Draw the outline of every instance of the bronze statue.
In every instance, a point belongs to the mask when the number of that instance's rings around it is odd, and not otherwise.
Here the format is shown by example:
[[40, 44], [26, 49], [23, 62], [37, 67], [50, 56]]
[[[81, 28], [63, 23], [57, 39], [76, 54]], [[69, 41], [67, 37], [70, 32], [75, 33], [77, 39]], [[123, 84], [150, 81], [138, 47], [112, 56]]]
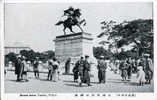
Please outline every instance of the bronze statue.
[[76, 25], [77, 26], [79, 27], [82, 32], [84, 32], [81, 26], [82, 23], [85, 27], [86, 23], [86, 20], [85, 19], [81, 19], [80, 16], [81, 16], [80, 9], [75, 9], [72, 7], [70, 7], [66, 10], [64, 10], [64, 15], [62, 15], [67, 17], [68, 18], [63, 21], [59, 21], [54, 25], [59, 25], [63, 24], [64, 28], [63, 30], [64, 34], [65, 36], [66, 34], [66, 32], [65, 31], [67, 27], [72, 33], [75, 33], [72, 28], [72, 27]]

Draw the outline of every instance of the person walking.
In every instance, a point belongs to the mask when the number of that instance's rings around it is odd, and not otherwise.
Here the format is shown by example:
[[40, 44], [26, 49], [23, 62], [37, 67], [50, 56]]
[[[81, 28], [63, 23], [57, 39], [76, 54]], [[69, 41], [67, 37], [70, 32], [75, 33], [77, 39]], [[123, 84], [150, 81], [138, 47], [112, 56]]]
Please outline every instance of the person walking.
[[34, 62], [33, 71], [34, 69], [34, 74], [35, 78], [37, 78], [38, 80], [39, 76], [39, 67], [38, 69], [39, 65], [39, 58], [37, 56], [36, 59]]
[[98, 69], [98, 75], [99, 83], [105, 83], [106, 81], [106, 74], [107, 64], [104, 60], [104, 56], [100, 56], [100, 61], [99, 59], [97, 67]]
[[135, 58], [130, 59], [133, 61], [131, 63], [132, 67], [132, 71], [133, 73], [137, 73], [137, 65], [135, 59]]
[[[82, 75], [83, 75], [83, 57], [80, 58], [80, 60], [77, 61], [75, 64], [75, 65], [72, 71], [73, 71], [73, 74], [74, 76], [73, 76], [74, 82], [77, 82], [79, 77], [79, 72], [82, 73]], [[81, 65], [81, 61], [82, 61], [82, 67], [81, 67], [81, 70], [79, 71], [79, 67]], [[81, 74], [80, 75], [81, 75]], [[83, 76], [82, 77], [83, 77]]]
[[129, 80], [131, 79], [132, 71], [131, 58], [130, 58], [126, 60], [127, 72], [127, 76]]
[[[83, 81], [84, 81], [83, 77], [84, 63], [84, 58], [82, 57], [76, 62], [75, 67], [77, 68], [74, 68], [78, 70], [78, 76], [79, 82], [79, 86], [82, 86]], [[74, 77], [75, 77], [75, 76], [74, 75]], [[77, 77], [77, 76], [76, 75], [76, 77]]]
[[83, 79], [84, 83], [85, 83], [89, 86], [91, 86], [90, 81], [90, 75], [89, 71], [90, 73], [90, 68], [91, 66], [89, 62], [89, 56], [87, 54], [85, 57], [84, 66], [83, 73], [83, 77], [84, 81]]
[[28, 69], [29, 71], [28, 64], [26, 62], [26, 58], [24, 56], [22, 61], [23, 69], [23, 73], [22, 71], [23, 81], [24, 79], [27, 83], [28, 81], [27, 75]]
[[21, 81], [22, 77], [22, 69], [23, 71], [22, 64], [21, 57], [18, 56], [16, 61], [15, 64], [15, 73], [17, 76], [17, 81], [16, 79], [17, 82]]
[[125, 81], [127, 77], [127, 68], [126, 61], [125, 60], [121, 60], [119, 68], [121, 72], [122, 81]]
[[52, 78], [53, 66], [53, 62], [52, 61], [48, 61], [48, 73], [47, 80], [50, 80], [51, 82]]
[[143, 55], [144, 57], [143, 62], [144, 66], [144, 70], [145, 74], [146, 84], [150, 84], [153, 76], [153, 66], [152, 61], [149, 57], [149, 54], [145, 54]]
[[50, 59], [47, 61], [48, 71], [47, 80], [52, 80], [52, 75], [53, 67], [52, 63], [53, 65], [53, 61], [54, 60]]
[[53, 61], [52, 67], [53, 65], [52, 78], [53, 82], [56, 82], [57, 80], [57, 74], [59, 65], [57, 60], [54, 56]]

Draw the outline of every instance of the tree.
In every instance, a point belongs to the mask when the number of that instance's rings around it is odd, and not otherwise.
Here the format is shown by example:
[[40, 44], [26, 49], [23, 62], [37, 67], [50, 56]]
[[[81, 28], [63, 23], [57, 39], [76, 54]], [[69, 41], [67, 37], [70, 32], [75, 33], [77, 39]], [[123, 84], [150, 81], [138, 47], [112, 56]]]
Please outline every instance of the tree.
[[46, 54], [47, 58], [47, 59], [51, 59], [55, 57], [55, 52], [51, 50], [47, 50], [49, 51], [43, 52]]
[[[119, 24], [113, 25], [113, 28], [112, 26], [111, 31], [108, 31], [108, 39], [111, 40], [109, 39], [115, 40], [113, 39], [117, 38], [116, 44], [118, 49], [119, 48], [120, 48], [126, 45], [134, 44], [133, 47], [133, 49], [137, 51], [138, 56], [140, 56], [144, 53], [149, 53], [151, 56], [152, 58], [153, 54], [153, 20], [151, 19], [139, 19], [137, 20], [129, 21], [125, 21]], [[104, 34], [101, 35], [101, 36], [102, 37]]]
[[31, 61], [33, 63], [37, 56], [38, 57], [39, 57], [40, 60], [44, 62], [45, 62], [49, 59], [53, 59], [51, 58], [55, 57], [55, 55], [54, 51], [51, 50], [43, 52], [36, 52], [32, 50], [21, 50], [20, 53], [22, 56], [25, 56], [27, 61]]
[[107, 50], [106, 50], [102, 47], [94, 47], [93, 50], [93, 55], [98, 59], [101, 57], [99, 56], [104, 56], [104, 59], [109, 59], [113, 57], [113, 54]]
[[21, 56], [25, 56], [27, 61], [31, 61], [33, 63], [37, 56], [36, 57], [36, 52], [35, 52], [32, 50], [21, 50], [20, 52]]
[[17, 58], [15, 53], [11, 52], [9, 54], [5, 55], [5, 64], [6, 64], [10, 61], [12, 61], [14, 64], [17, 60]]
[[117, 54], [118, 53], [117, 42], [119, 38], [119, 37], [110, 38], [111, 33], [114, 31], [115, 30], [113, 30], [116, 24], [116, 22], [112, 20], [110, 21], [103, 21], [99, 24], [103, 25], [101, 26], [102, 32], [96, 37], [101, 38], [104, 36], [108, 37], [107, 38], [107, 40], [104, 40], [99, 43], [99, 44], [108, 45], [108, 48], [109, 52], [116, 53]]
[[29, 51], [27, 50], [21, 50], [20, 53], [21, 55], [26, 57], [28, 60], [29, 56]]

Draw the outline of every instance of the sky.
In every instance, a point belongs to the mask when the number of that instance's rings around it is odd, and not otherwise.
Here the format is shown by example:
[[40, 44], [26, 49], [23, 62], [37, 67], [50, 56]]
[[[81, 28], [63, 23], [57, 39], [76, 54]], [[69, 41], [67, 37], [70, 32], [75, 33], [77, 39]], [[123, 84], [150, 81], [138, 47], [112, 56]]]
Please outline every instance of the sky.
[[[64, 10], [70, 7], [68, 6], [72, 6], [75, 8], [80, 8], [82, 13], [82, 18], [86, 18], [87, 25], [83, 28], [85, 32], [90, 33], [94, 36], [93, 37], [97, 36], [102, 31], [101, 28], [100, 22], [107, 20], [105, 21], [113, 20], [119, 23], [124, 21], [128, 21], [138, 19], [148, 19], [152, 18], [152, 3], [148, 2], [142, 3], [138, 2], [140, 3], [13, 3], [5, 4], [5, 45], [10, 44], [17, 42], [19, 42], [30, 46], [33, 50], [41, 52], [43, 51], [50, 50], [54, 50], [54, 44], [53, 40], [54, 40], [56, 36], [64, 34], [62, 30], [63, 30], [63, 26], [55, 26], [55, 25], [59, 20], [63, 20], [62, 16], [63, 14], [63, 10]], [[76, 26], [74, 29], [76, 32], [79, 31]], [[97, 42], [97, 39], [93, 40]], [[69, 32], [67, 28], [67, 33]]]

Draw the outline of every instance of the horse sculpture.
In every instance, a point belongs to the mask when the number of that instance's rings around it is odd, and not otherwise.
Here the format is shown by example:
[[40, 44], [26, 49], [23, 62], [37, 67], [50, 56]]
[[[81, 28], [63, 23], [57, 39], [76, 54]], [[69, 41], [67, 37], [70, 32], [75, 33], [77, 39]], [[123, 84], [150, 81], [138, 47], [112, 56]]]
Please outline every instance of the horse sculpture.
[[[63, 21], [60, 21], [55, 24], [55, 25], [60, 25], [63, 24], [64, 28], [63, 28], [63, 31], [65, 36], [66, 35], [66, 32], [65, 31], [68, 28], [72, 33], [75, 33], [72, 28], [73, 26], [76, 26], [79, 27], [80, 30], [83, 32], [84, 32], [81, 26], [83, 24], [84, 26], [86, 25], [86, 20], [84, 19], [80, 21], [79, 21], [76, 19], [75, 18], [67, 18], [66, 20]], [[83, 23], [84, 23], [84, 24]]]

